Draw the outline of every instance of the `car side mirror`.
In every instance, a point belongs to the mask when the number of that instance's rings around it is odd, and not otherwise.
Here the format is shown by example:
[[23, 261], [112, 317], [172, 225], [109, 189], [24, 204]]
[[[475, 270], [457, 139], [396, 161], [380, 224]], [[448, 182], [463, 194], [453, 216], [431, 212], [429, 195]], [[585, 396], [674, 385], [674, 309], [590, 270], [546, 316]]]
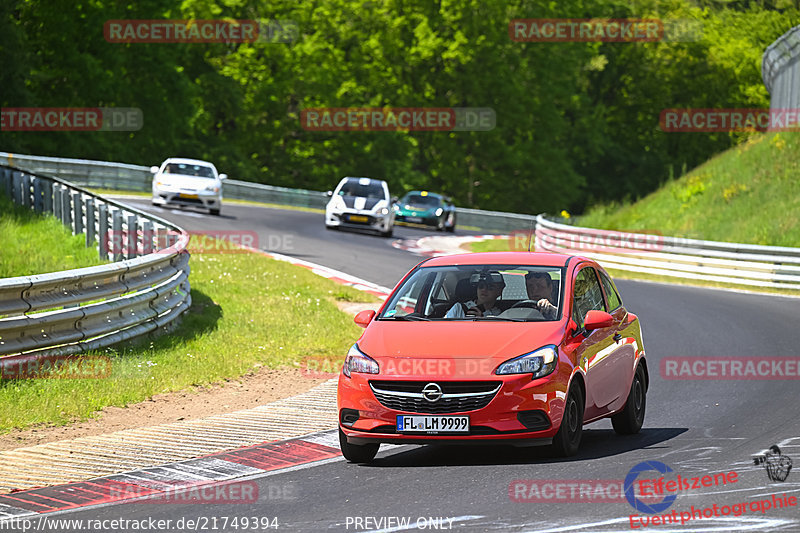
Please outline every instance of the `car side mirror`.
[[377, 313], [373, 310], [365, 310], [358, 313], [354, 318], [354, 322], [362, 328], [366, 328], [372, 320]]
[[607, 312], [596, 310], [589, 310], [584, 321], [584, 328], [588, 331], [611, 327], [614, 323], [613, 317]]
[[333, 196], [333, 192], [332, 190], [328, 190], [326, 193], [327, 198], [328, 197], [332, 197]]
[[159, 167], [157, 166], [151, 166], [150, 168], [150, 172], [154, 174], [159, 172]]
[[391, 199], [391, 203], [397, 203], [399, 200], [399, 198], [395, 196], [392, 196]]
[[224, 174], [219, 174], [219, 179], [222, 180], [226, 180], [228, 177], [228, 175], [223, 173]]

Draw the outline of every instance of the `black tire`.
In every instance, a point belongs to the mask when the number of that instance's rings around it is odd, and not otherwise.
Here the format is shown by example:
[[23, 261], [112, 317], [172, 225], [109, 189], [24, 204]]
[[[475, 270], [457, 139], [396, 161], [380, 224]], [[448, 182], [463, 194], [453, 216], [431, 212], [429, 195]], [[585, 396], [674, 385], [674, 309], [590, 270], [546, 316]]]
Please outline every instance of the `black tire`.
[[331, 225], [327, 225], [326, 223], [325, 228], [328, 230], [336, 230], [337, 228], [338, 227]]
[[219, 216], [220, 214], [220, 209], [214, 209], [213, 208], [209, 209], [209, 211], [212, 216]]
[[579, 450], [582, 433], [584, 406], [584, 400], [582, 392], [580, 388], [577, 384], [573, 384], [570, 388], [566, 397], [564, 413], [559, 430], [553, 439], [552, 448], [555, 454], [560, 457], [567, 457], [575, 455]]
[[646, 389], [644, 373], [641, 367], [637, 367], [627, 399], [624, 409], [611, 417], [612, 425], [617, 434], [624, 435], [637, 434], [643, 425], [646, 408]]
[[456, 232], [455, 231], [455, 224], [451, 226], [446, 228], [446, 231], [452, 233]]
[[389, 238], [393, 236], [393, 228], [388, 229], [390, 230], [384, 232], [380, 232], [380, 234], [384, 237]]
[[339, 427], [339, 436], [340, 448], [343, 456], [348, 462], [357, 463], [369, 463], [374, 459], [379, 449], [380, 443], [361, 445], [349, 444], [344, 433]]

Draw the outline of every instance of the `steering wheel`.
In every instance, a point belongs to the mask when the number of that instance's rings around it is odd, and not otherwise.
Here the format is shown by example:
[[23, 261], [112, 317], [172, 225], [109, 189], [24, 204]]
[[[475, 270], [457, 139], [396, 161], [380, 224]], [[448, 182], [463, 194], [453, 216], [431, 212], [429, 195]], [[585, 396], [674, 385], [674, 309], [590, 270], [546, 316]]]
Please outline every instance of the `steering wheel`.
[[538, 310], [538, 305], [537, 301], [531, 300], [523, 300], [511, 306], [509, 309], [520, 308], [533, 308]]

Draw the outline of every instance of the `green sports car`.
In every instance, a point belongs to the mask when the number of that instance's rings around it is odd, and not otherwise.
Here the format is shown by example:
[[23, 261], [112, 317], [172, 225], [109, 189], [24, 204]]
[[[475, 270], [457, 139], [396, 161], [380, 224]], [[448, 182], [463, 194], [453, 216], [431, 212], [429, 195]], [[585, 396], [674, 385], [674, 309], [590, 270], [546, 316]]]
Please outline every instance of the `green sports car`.
[[445, 231], [454, 232], [456, 224], [456, 214], [455, 207], [450, 199], [442, 195], [425, 191], [410, 191], [393, 206], [395, 213], [395, 223], [411, 225], [422, 225], [435, 227], [439, 231]]

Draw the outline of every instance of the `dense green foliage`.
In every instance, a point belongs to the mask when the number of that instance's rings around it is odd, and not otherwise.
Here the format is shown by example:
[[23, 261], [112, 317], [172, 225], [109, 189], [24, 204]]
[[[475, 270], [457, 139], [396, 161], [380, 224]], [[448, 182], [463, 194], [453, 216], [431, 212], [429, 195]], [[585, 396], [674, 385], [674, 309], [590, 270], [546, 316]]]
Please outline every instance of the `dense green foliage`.
[[[761, 54], [770, 43], [800, 21], [798, 1], [580, 0], [569, 1], [399, 0], [203, 0], [122, 2], [118, 0], [11, 0], [0, 4], [0, 104], [4, 107], [47, 106], [139, 107], [146, 123], [140, 132], [0, 133], [0, 150], [155, 165], [173, 154], [208, 159], [233, 178], [326, 191], [343, 175], [387, 178], [395, 194], [420, 187], [452, 194], [457, 205], [529, 213], [583, 210], [588, 204], [639, 197], [737, 142], [735, 134], [665, 133], [658, 128], [662, 108], [767, 107], [770, 99], [760, 76]], [[300, 128], [300, 112], [307, 107], [491, 107], [496, 111], [497, 127], [489, 132], [313, 132]], [[293, 43], [195, 44], [118, 44], [105, 41], [102, 28], [108, 19], [213, 18], [295, 20], [300, 33]], [[515, 18], [657, 17], [701, 22], [702, 36], [682, 42], [626, 43], [524, 43], [511, 40], [507, 24]]]

